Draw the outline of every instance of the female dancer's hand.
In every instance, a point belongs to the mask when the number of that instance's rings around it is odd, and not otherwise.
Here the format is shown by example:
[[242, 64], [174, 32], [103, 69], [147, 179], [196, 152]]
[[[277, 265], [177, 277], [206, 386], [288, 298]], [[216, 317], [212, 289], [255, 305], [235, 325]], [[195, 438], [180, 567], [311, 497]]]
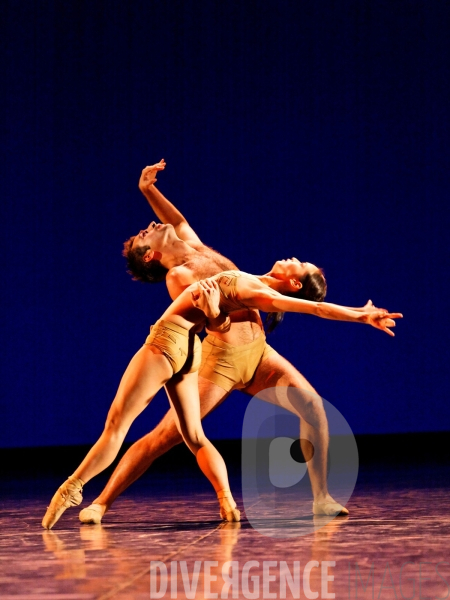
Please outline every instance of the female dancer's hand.
[[213, 279], [205, 279], [198, 282], [196, 291], [191, 293], [193, 305], [203, 311], [208, 319], [214, 319], [218, 317], [220, 313], [220, 309], [219, 305], [220, 301], [220, 290], [217, 282]]
[[389, 328], [395, 327], [396, 323], [395, 323], [394, 319], [401, 318], [404, 316], [400, 313], [389, 313], [384, 310], [377, 310], [377, 311], [366, 313], [366, 317], [364, 320], [366, 323], [387, 333], [393, 337], [395, 336], [394, 332]]
[[375, 306], [371, 300], [369, 299], [362, 309], [363, 312], [371, 313], [372, 312], [379, 311], [383, 311], [388, 312], [387, 310], [383, 308], [379, 308]]

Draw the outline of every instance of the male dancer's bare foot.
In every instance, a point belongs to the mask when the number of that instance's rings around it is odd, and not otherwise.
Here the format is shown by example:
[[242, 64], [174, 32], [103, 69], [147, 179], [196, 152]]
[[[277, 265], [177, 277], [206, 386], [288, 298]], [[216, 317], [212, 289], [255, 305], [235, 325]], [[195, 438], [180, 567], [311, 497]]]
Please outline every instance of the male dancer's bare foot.
[[345, 516], [349, 514], [349, 510], [337, 502], [328, 494], [325, 497], [314, 500], [313, 505], [313, 515], [339, 516]]
[[107, 506], [100, 504], [94, 503], [79, 512], [79, 518], [82, 523], [89, 524], [100, 524], [103, 517], [107, 509]]

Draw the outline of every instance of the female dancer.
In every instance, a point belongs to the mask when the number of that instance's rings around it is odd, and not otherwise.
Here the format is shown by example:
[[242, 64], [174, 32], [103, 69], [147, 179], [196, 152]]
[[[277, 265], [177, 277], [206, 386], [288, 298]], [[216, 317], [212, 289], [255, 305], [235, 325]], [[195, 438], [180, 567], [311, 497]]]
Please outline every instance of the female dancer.
[[229, 521], [238, 521], [240, 515], [229, 489], [226, 467], [220, 454], [206, 438], [201, 425], [197, 373], [200, 361], [200, 344], [198, 338], [192, 334], [195, 329], [202, 326], [206, 316], [209, 320], [208, 329], [228, 327], [227, 313], [245, 308], [254, 308], [269, 312], [301, 312], [329, 319], [370, 324], [393, 336], [390, 329], [402, 315], [381, 310], [360, 312], [329, 303], [308, 301], [283, 295], [296, 293], [301, 287], [301, 274], [311, 269], [312, 265], [292, 259], [277, 262], [268, 275], [254, 276], [238, 271], [227, 271], [188, 287], [172, 304], [152, 328], [145, 344], [132, 359], [121, 381], [118, 392], [109, 411], [104, 431], [75, 472], [57, 491], [53, 497], [42, 522], [43, 527], [50, 529], [68, 507], [80, 504], [82, 500], [82, 488], [85, 483], [110, 465], [116, 456], [132, 422], [141, 413], [161, 387], [165, 385], [171, 403], [176, 412], [179, 430], [185, 442], [196, 457], [199, 466], [214, 487], [219, 500], [221, 517]]

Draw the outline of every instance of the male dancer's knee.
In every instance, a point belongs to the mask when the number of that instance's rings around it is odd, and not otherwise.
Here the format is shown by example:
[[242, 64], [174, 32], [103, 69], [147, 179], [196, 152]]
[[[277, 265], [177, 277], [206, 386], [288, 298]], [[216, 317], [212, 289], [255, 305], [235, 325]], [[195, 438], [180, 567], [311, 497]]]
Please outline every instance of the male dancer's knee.
[[178, 430], [176, 423], [171, 411], [169, 411], [158, 425], [148, 434], [137, 443], [144, 442], [147, 448], [147, 451], [154, 459], [162, 455], [175, 446], [183, 442], [182, 436]]
[[293, 412], [297, 413], [299, 417], [314, 427], [319, 429], [327, 425], [327, 420], [322, 399], [316, 392], [311, 392], [308, 390], [301, 390], [289, 387], [286, 391], [288, 400]]
[[319, 396], [309, 398], [305, 403], [303, 409], [303, 418], [311, 425], [319, 429], [327, 425], [327, 419], [322, 400]]

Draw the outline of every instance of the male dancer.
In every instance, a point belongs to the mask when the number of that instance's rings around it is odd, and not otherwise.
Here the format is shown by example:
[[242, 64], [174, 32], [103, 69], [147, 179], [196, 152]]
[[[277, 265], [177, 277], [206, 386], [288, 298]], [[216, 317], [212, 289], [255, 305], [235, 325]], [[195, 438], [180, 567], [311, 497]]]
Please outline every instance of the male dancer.
[[[280, 406], [292, 411], [292, 405], [281, 388], [292, 387], [302, 391], [300, 408], [301, 438], [310, 441], [314, 449], [314, 456], [307, 462], [314, 500], [313, 509], [315, 514], [339, 515], [348, 514], [348, 510], [333, 500], [327, 489], [328, 425], [321, 398], [303, 376], [285, 359], [266, 344], [258, 310], [246, 309], [231, 313], [231, 322], [214, 330], [203, 342], [203, 357], [199, 375], [200, 408], [202, 418], [219, 405], [233, 390], [238, 389], [253, 396], [265, 389], [279, 386], [281, 393], [276, 395]], [[232, 262], [202, 243], [185, 218], [176, 208], [155, 186], [157, 172], [166, 168], [163, 159], [160, 163], [144, 169], [139, 182], [139, 187], [157, 216], [166, 225], [151, 225], [126, 243], [124, 253], [127, 257], [129, 267], [137, 279], [159, 281], [165, 279], [170, 296], [173, 300], [190, 284], [223, 271], [237, 268]], [[118, 495], [145, 472], [154, 460], [182, 441], [175, 422], [173, 409], [170, 409], [156, 428], [131, 446], [116, 468], [105, 488], [92, 505], [80, 512], [80, 520], [85, 523], [99, 523]], [[173, 243], [173, 232], [164, 237], [167, 226], [173, 226], [177, 237], [186, 244]], [[318, 271], [315, 266], [305, 262], [305, 275], [314, 276]]]

